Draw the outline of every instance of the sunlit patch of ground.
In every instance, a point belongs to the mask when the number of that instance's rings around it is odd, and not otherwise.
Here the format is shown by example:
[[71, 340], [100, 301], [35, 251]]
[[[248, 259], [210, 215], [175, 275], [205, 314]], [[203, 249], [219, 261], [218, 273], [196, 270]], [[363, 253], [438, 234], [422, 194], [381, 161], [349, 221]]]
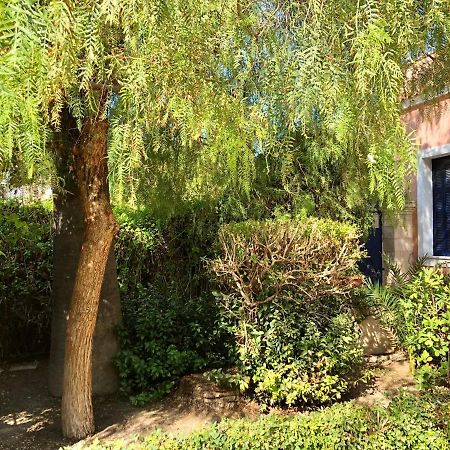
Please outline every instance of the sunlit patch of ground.
[[[94, 402], [94, 408], [98, 433], [94, 436], [103, 440], [130, 439], [137, 434], [146, 436], [157, 428], [174, 433], [195, 431], [209, 423], [218, 421], [224, 417], [258, 416], [257, 406], [238, 398], [233, 392], [219, 392], [217, 387], [198, 375], [184, 377], [176, 392], [164, 401], [148, 405], [142, 408], [133, 408], [126, 399], [115, 396], [96, 398]], [[0, 450], [54, 450], [74, 443], [61, 438], [60, 426], [60, 400], [49, 395], [47, 389], [47, 365], [41, 362], [36, 369], [13, 372], [4, 371], [0, 373]], [[401, 353], [387, 360], [380, 360], [371, 365], [377, 367], [374, 378], [368, 383], [359, 387], [351, 396], [358, 402], [371, 406], [377, 403], [384, 404], [404, 386], [413, 391], [415, 383], [410, 373], [408, 359]], [[82, 448], [82, 441], [74, 448]]]

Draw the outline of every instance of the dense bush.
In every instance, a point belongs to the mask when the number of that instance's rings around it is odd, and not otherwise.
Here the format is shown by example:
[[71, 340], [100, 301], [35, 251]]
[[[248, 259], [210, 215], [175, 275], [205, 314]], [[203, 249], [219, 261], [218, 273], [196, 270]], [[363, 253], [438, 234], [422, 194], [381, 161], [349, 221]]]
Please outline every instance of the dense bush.
[[187, 436], [175, 437], [157, 431], [148, 437], [128, 445], [118, 442], [106, 444], [94, 443], [89, 449], [94, 450], [118, 449], [135, 450], [199, 450], [203, 449], [216, 450], [234, 450], [238, 449], [259, 450], [266, 449], [339, 450], [446, 450], [450, 449], [448, 426], [448, 410], [445, 406], [449, 397], [424, 397], [416, 398], [409, 394], [403, 394], [393, 400], [387, 408], [377, 407], [371, 410], [351, 403], [334, 405], [321, 411], [295, 415], [267, 415], [255, 421], [246, 420], [224, 421], [210, 426], [204, 430]]
[[119, 331], [121, 339], [121, 350], [117, 357], [117, 362], [123, 391], [130, 395], [133, 402], [139, 404], [151, 399], [158, 398], [169, 391], [174, 381], [180, 376], [222, 364], [226, 353], [224, 337], [216, 323], [218, 317], [216, 304], [211, 297], [201, 297], [189, 298], [184, 292], [180, 292], [178, 284], [164, 285], [159, 281], [135, 291], [132, 298], [125, 297], [122, 302], [124, 321]]
[[153, 279], [155, 267], [158, 267], [159, 258], [166, 252], [166, 247], [160, 227], [154, 217], [144, 211], [138, 211], [123, 209], [116, 209], [114, 214], [119, 225], [119, 232], [116, 238], [115, 245], [115, 253], [117, 262], [119, 283], [121, 288], [121, 294], [127, 298], [132, 297], [135, 291], [138, 292], [143, 284], [149, 283]]
[[7, 359], [20, 357], [38, 353], [45, 353], [49, 347], [51, 305], [50, 301], [52, 261], [51, 228], [51, 214], [42, 204], [24, 205], [14, 202], [0, 202], [0, 359]]
[[186, 224], [189, 218], [178, 217], [162, 227], [156, 223], [155, 219], [144, 212], [131, 212], [123, 210], [115, 212], [121, 227], [116, 247], [124, 324], [120, 328], [121, 350], [116, 359], [122, 389], [137, 404], [159, 397], [168, 392], [176, 379], [185, 374], [221, 365], [228, 356], [228, 338], [219, 324], [218, 307], [208, 288], [207, 277], [203, 275], [201, 257], [208, 251], [207, 242], [199, 242], [192, 228]]
[[347, 296], [360, 280], [356, 270], [356, 262], [362, 257], [356, 230], [352, 226], [319, 219], [303, 219], [303, 220], [255, 222], [227, 225], [222, 228], [219, 237], [221, 252], [211, 265], [222, 288], [219, 295], [224, 321], [235, 335], [238, 351], [237, 360], [240, 372], [239, 386], [252, 390], [264, 404], [322, 403], [340, 398], [349, 388], [362, 361], [362, 356], [356, 324], [349, 307]]
[[382, 320], [392, 327], [397, 334], [400, 344], [407, 349], [414, 367], [414, 373], [421, 387], [427, 387], [448, 377], [449, 365], [450, 321], [450, 278], [437, 269], [423, 268], [409, 274], [394, 277], [392, 285], [385, 287], [371, 287], [369, 294], [372, 304], [377, 308]]
[[[223, 290], [219, 303], [211, 294], [210, 276], [205, 269], [203, 257], [211, 255], [211, 244], [218, 227], [217, 216], [204, 216], [201, 221], [191, 213], [161, 224], [145, 211], [115, 210], [120, 227], [116, 247], [123, 313], [123, 323], [119, 331], [123, 348], [116, 359], [123, 389], [137, 404], [165, 393], [179, 376], [190, 372], [228, 365], [232, 354], [241, 367], [240, 387], [252, 387], [263, 403], [322, 402], [337, 398], [348, 389], [351, 376], [361, 360], [353, 319], [342, 298], [357, 280], [353, 266], [360, 253], [354, 228], [322, 220], [255, 222], [223, 226], [221, 240], [240, 238], [240, 274], [261, 278], [261, 285], [250, 292], [252, 304], [243, 303], [238, 295], [239, 289], [226, 283], [227, 273], [218, 274]], [[21, 354], [36, 349], [48, 351], [51, 284], [51, 213], [41, 207], [4, 206], [0, 217], [2, 264], [0, 288], [3, 325], [0, 331], [3, 355]], [[267, 250], [277, 259], [284, 252], [284, 261], [265, 260], [260, 253]], [[237, 336], [237, 352], [232, 337]], [[253, 240], [249, 248], [245, 239]], [[273, 296], [272, 302], [267, 302], [267, 296]], [[256, 263], [248, 265], [248, 258]]]
[[250, 323], [242, 321], [234, 328], [239, 338], [239, 365], [242, 372], [248, 376], [257, 397], [264, 404], [273, 404], [322, 403], [338, 399], [348, 390], [358, 373], [358, 369], [362, 361], [362, 351], [360, 347], [355, 322], [351, 315], [330, 299], [330, 304], [300, 307], [296, 304], [289, 304], [278, 307], [264, 305], [256, 311], [255, 322]]

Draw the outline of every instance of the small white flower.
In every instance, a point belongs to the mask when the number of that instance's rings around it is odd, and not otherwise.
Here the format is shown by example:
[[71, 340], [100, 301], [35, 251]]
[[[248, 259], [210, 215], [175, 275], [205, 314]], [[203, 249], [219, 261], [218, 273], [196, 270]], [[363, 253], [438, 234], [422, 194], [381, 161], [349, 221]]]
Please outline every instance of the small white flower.
[[367, 156], [368, 161], [372, 164], [374, 164], [376, 161], [376, 156], [371, 153], [370, 152]]

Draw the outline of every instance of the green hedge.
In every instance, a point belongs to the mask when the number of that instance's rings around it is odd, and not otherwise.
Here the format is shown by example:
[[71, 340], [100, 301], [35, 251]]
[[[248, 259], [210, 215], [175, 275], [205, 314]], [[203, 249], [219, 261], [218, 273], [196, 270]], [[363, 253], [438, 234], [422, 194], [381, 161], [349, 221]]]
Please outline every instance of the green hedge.
[[119, 449], [128, 450], [259, 450], [267, 449], [300, 450], [444, 450], [450, 449], [448, 424], [449, 414], [447, 406], [448, 396], [424, 396], [417, 398], [409, 394], [402, 394], [393, 400], [387, 408], [377, 407], [371, 410], [353, 403], [337, 404], [320, 411], [295, 415], [267, 415], [253, 422], [247, 419], [223, 421], [191, 435], [174, 437], [161, 432], [155, 432], [146, 438], [127, 445], [117, 442], [107, 444], [95, 443], [89, 448], [93, 450]]
[[227, 344], [231, 340], [219, 323], [219, 309], [208, 285], [208, 277], [200, 258], [209, 251], [209, 240], [195, 233], [188, 217], [179, 217], [159, 227], [154, 219], [144, 212], [133, 212], [123, 210], [115, 212], [121, 227], [116, 248], [123, 315], [123, 323], [119, 330], [121, 349], [116, 359], [123, 392], [130, 396], [133, 403], [140, 404], [160, 397], [167, 393], [178, 378], [183, 375], [226, 364], [229, 352]]
[[[255, 394], [265, 404], [323, 403], [338, 399], [348, 390], [361, 362], [361, 349], [347, 297], [336, 293], [348, 294], [355, 274], [354, 263], [360, 255], [355, 227], [325, 220], [252, 222], [223, 226], [221, 240], [242, 234], [240, 254], [245, 277], [249, 266], [264, 270], [264, 260], [258, 252], [264, 251], [264, 245], [295, 237], [295, 244], [286, 264], [276, 265], [264, 281], [264, 288], [253, 296], [255, 302], [264, 301], [264, 296], [273, 293], [273, 284], [289, 270], [298, 268], [289, 258], [300, 256], [302, 276], [297, 281], [312, 294], [312, 299], [289, 288], [283, 290], [283, 297], [249, 310], [241, 307], [242, 303], [235, 290], [222, 287], [220, 302], [211, 294], [210, 275], [205, 268], [203, 256], [211, 256], [212, 239], [217, 235], [218, 224], [211, 216], [198, 227], [199, 220], [193, 216], [180, 216], [162, 225], [146, 212], [115, 210], [120, 229], [116, 244], [116, 251], [123, 312], [123, 324], [119, 330], [122, 348], [116, 359], [123, 391], [130, 395], [135, 403], [142, 403], [166, 393], [177, 378], [187, 373], [238, 364], [240, 372], [234, 381]], [[25, 207], [11, 204], [3, 207], [0, 223], [1, 239], [6, 269], [0, 273], [0, 287], [3, 325], [0, 334], [3, 357], [24, 354], [31, 350], [48, 351], [51, 281], [51, 213], [41, 207]], [[331, 267], [335, 277], [319, 285], [313, 280]], [[255, 250], [255, 238], [263, 245]]]
[[49, 348], [51, 305], [50, 299], [51, 291], [52, 256], [51, 217], [50, 210], [41, 204], [21, 205], [16, 202], [0, 202], [0, 360], [45, 353]]

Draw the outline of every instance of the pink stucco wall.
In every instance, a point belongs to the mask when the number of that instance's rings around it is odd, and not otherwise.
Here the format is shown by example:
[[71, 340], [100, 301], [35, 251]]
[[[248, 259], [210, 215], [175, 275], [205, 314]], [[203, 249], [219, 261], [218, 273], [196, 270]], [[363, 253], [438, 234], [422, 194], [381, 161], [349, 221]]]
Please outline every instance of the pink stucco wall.
[[403, 115], [404, 122], [408, 131], [413, 131], [417, 144], [423, 149], [434, 147], [450, 143], [450, 99], [448, 95], [442, 97], [436, 102], [423, 104], [407, 109]]
[[[424, 103], [405, 109], [403, 119], [407, 131], [411, 133], [420, 149], [424, 149], [441, 146], [450, 143], [450, 95], [444, 95], [432, 102]], [[397, 220], [391, 221], [388, 217], [383, 225], [383, 251], [391, 256], [404, 271], [418, 256], [418, 221], [416, 205], [417, 194], [416, 187], [416, 177], [414, 176], [410, 186], [410, 204], [399, 216]]]
[[[450, 143], [450, 95], [447, 94], [432, 102], [424, 103], [406, 109], [402, 116], [407, 131], [411, 133], [413, 138], [420, 149], [424, 149], [441, 146]], [[410, 191], [410, 200], [415, 203], [417, 194], [416, 189], [416, 176], [411, 180]]]

